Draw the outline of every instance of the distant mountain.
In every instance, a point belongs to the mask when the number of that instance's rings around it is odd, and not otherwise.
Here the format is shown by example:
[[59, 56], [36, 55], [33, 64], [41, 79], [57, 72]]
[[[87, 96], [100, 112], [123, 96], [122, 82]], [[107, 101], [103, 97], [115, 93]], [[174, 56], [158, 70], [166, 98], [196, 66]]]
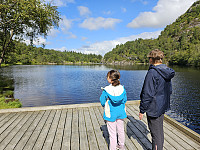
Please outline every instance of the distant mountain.
[[146, 56], [148, 52], [156, 48], [163, 50], [166, 56], [165, 61], [171, 64], [184, 65], [189, 65], [200, 66], [200, 0], [195, 2], [191, 7], [172, 24], [166, 26], [166, 28], [162, 31], [160, 36], [156, 39], [138, 39], [134, 41], [129, 41], [124, 44], [118, 45], [111, 51], [105, 54], [104, 61], [108, 63], [123, 63], [127, 62], [136, 63], [143, 63], [148, 62]]

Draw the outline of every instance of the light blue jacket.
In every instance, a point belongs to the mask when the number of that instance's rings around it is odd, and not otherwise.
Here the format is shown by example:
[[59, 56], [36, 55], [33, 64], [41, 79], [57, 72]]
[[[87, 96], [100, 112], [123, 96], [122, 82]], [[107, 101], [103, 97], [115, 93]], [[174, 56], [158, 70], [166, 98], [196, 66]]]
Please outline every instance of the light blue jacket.
[[106, 102], [107, 98], [109, 99], [108, 103], [110, 108], [110, 118], [106, 117], [105, 112], [105, 110], [103, 116], [104, 120], [110, 121], [113, 122], [117, 120], [115, 119], [123, 119], [127, 117], [125, 110], [125, 104], [127, 100], [127, 97], [126, 92], [123, 86], [121, 85], [115, 86], [109, 85], [104, 88], [102, 94], [100, 98], [101, 105], [104, 107]]

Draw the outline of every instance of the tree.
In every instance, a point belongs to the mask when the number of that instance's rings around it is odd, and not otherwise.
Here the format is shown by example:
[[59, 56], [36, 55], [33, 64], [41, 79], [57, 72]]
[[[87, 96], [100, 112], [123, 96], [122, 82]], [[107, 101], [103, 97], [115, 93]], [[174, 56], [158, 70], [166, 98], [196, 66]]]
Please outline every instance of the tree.
[[20, 39], [22, 39], [26, 37], [30, 38], [31, 45], [32, 43], [33, 45], [33, 40], [37, 38], [39, 34], [40, 35], [46, 37], [49, 30], [53, 27], [58, 27], [59, 20], [61, 19], [57, 10], [57, 6], [52, 6], [51, 3], [46, 3], [42, 0], [0, 0], [0, 67], [2, 63], [4, 58], [8, 53], [11, 49], [11, 44], [13, 40], [14, 37]]

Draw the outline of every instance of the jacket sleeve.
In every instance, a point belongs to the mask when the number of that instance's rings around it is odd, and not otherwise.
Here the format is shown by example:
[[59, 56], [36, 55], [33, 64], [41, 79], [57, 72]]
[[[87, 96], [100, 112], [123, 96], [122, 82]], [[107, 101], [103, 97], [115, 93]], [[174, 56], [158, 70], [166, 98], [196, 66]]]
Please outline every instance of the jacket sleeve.
[[108, 96], [105, 90], [104, 89], [100, 97], [100, 102], [103, 107], [105, 106], [106, 101], [108, 97]]
[[152, 101], [155, 94], [155, 90], [154, 83], [155, 83], [152, 72], [148, 71], [148, 72], [145, 78], [142, 90], [140, 96], [141, 101], [140, 104], [139, 109], [140, 107], [140, 113], [144, 114], [147, 110], [149, 106]]
[[[123, 102], [124, 104], [127, 102], [127, 94], [126, 91], [125, 91], [124, 99], [123, 99]], [[125, 90], [125, 89], [124, 89]]]

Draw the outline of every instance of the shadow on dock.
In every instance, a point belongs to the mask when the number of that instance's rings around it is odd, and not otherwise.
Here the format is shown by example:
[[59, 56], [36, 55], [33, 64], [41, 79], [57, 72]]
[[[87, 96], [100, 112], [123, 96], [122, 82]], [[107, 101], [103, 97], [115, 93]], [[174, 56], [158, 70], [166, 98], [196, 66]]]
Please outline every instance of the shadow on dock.
[[[140, 120], [136, 120], [134, 117], [130, 116], [128, 116], [125, 122], [125, 128], [126, 126], [125, 130], [126, 128], [125, 135], [126, 133], [129, 139], [131, 139], [132, 138], [136, 140], [140, 145], [143, 149], [151, 149], [152, 146], [151, 143], [148, 138], [147, 135], [150, 134], [148, 130], [147, 131], [147, 126], [141, 121]], [[101, 129], [104, 138], [107, 143], [107, 144], [109, 148], [109, 142], [110, 144], [109, 138], [109, 134], [108, 132], [107, 125], [101, 125], [100, 129]]]

